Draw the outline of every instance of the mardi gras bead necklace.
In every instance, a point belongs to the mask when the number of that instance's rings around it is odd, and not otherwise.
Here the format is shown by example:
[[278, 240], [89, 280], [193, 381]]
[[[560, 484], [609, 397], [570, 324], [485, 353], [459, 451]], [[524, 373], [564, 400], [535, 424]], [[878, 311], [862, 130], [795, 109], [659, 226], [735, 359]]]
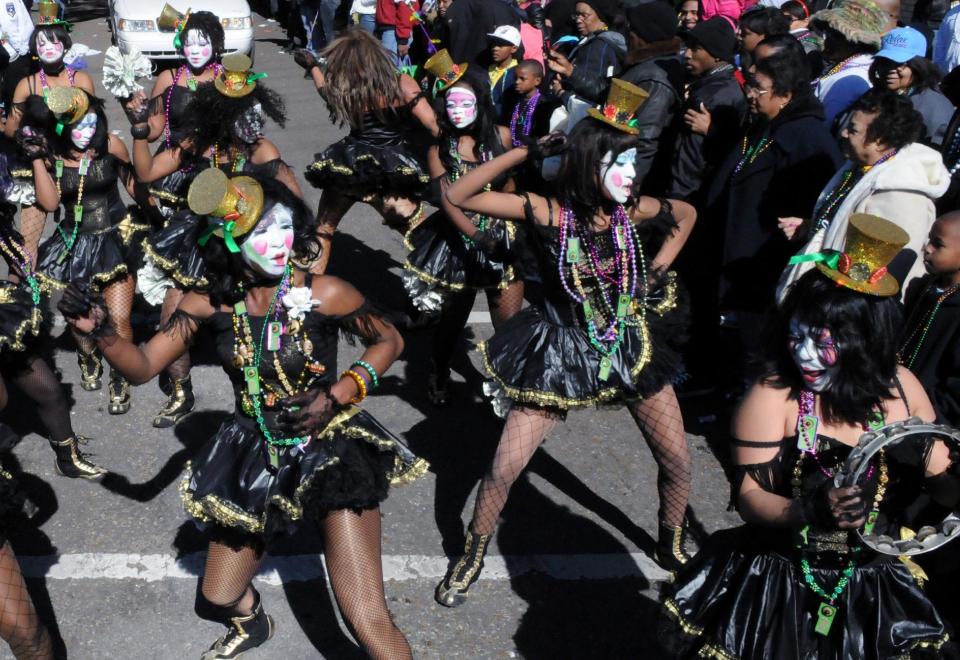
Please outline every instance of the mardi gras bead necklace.
[[524, 144], [522, 138], [530, 135], [532, 128], [534, 112], [541, 97], [540, 89], [536, 89], [529, 100], [521, 99], [514, 108], [511, 118], [509, 127], [513, 146], [517, 147]]
[[775, 142], [772, 138], [764, 137], [754, 146], [749, 146], [747, 137], [744, 135], [741, 151], [741, 157], [738, 161], [733, 171], [733, 175], [738, 175], [745, 165], [751, 164], [768, 148]]
[[[911, 317], [909, 325], [913, 325], [913, 330], [902, 344], [898, 353], [898, 361], [908, 369], [912, 368], [936, 316], [944, 302], [960, 290], [960, 284], [954, 284], [949, 287], [938, 296], [933, 306], [927, 313], [923, 320], [912, 324], [920, 312], [919, 307]], [[917, 340], [909, 359], [904, 359], [903, 354], [916, 338]], [[928, 293], [934, 285], [931, 281], [925, 289], [921, 299], [925, 299]]]
[[[810, 590], [822, 599], [818, 608], [814, 631], [821, 635], [828, 635], [838, 610], [837, 601], [849, 584], [857, 565], [861, 546], [852, 548], [852, 557], [841, 571], [841, 575], [830, 592], [817, 582], [806, 554], [809, 525], [800, 530], [798, 547], [801, 552], [800, 567], [804, 582]], [[833, 478], [835, 471], [828, 470], [820, 461], [817, 453], [819, 418], [814, 415], [814, 394], [806, 390], [800, 393], [797, 435], [798, 458], [794, 466], [791, 481], [793, 498], [797, 500], [802, 494], [801, 488], [804, 461], [807, 456], [812, 456], [819, 470], [829, 479]], [[871, 465], [866, 475], [867, 482], [878, 472], [877, 486], [872, 505], [864, 526], [864, 534], [871, 534], [879, 516], [879, 508], [885, 495], [889, 475], [885, 455], [882, 449], [878, 456], [878, 471]], [[875, 430], [883, 426], [884, 422], [882, 413], [878, 411], [863, 428]]]
[[[459, 139], [451, 135], [448, 145], [449, 152], [456, 164], [456, 168], [448, 173], [448, 177], [451, 183], [457, 181], [464, 172], [465, 168], [459, 149]], [[489, 220], [488, 216], [481, 214], [475, 214], [471, 220], [480, 232], [488, 228]], [[493, 156], [492, 152], [486, 149], [482, 143], [478, 143], [481, 163], [488, 162]], [[473, 241], [461, 232], [460, 236], [466, 246], [470, 249], [475, 245]], [[491, 190], [491, 184], [486, 184], [483, 189], [485, 192]]]
[[[599, 248], [589, 229], [580, 230], [573, 210], [562, 207], [560, 226], [560, 252], [557, 265], [559, 277], [567, 296], [581, 307], [587, 327], [587, 334], [592, 347], [601, 354], [598, 376], [601, 381], [608, 380], [612, 367], [612, 358], [623, 340], [627, 324], [627, 317], [634, 313], [644, 314], [644, 304], [634, 304], [638, 286], [645, 287], [646, 271], [641, 245], [635, 234], [635, 230], [622, 205], [618, 205], [611, 216], [609, 229], [614, 248], [614, 255], [609, 267], [604, 267]], [[594, 291], [588, 291], [582, 282], [581, 275], [591, 278], [596, 284]], [[614, 287], [617, 293], [615, 301], [613, 295]], [[567, 279], [568, 266], [571, 282]]]
[[854, 54], [838, 63], [820, 76], [818, 80], [822, 80], [841, 72], [852, 66], [853, 60], [859, 56], [859, 54]]
[[39, 305], [41, 300], [41, 288], [35, 272], [23, 248], [8, 237], [2, 237], [0, 240], [0, 250], [11, 261], [17, 266], [24, 278], [31, 293], [31, 298], [34, 306]]
[[[49, 84], [46, 72], [41, 67], [37, 74], [41, 85], [42, 95], [45, 101], [48, 98], [51, 87]], [[75, 86], [75, 70], [69, 67], [65, 67], [67, 74], [69, 87]]]
[[[80, 158], [78, 170], [79, 179], [76, 202], [73, 207], [73, 216], [74, 224], [69, 237], [62, 227], [62, 223], [58, 223], [57, 228], [66, 245], [56, 261], [61, 264], [70, 253], [76, 241], [79, 229], [83, 216], [83, 208], [82, 203], [85, 180], [90, 164], [90, 160], [85, 153]], [[55, 164], [55, 184], [58, 195], [62, 200], [61, 182], [64, 172], [64, 159], [56, 159]]]
[[[235, 155], [232, 160], [231, 167], [231, 171], [233, 174], [237, 174], [241, 173], [247, 161], [246, 157], [242, 152]], [[215, 168], [219, 168], [220, 164], [219, 149], [217, 144], [214, 144], [213, 149], [213, 154], [212, 163]], [[229, 156], [229, 148], [228, 150], [228, 158]]]
[[898, 150], [894, 149], [881, 157], [876, 163], [847, 170], [840, 182], [827, 196], [824, 200], [821, 212], [817, 215], [817, 219], [814, 225], [814, 232], [824, 228], [830, 223], [837, 208], [847, 197], [855, 185], [867, 172], [889, 160], [897, 154]]

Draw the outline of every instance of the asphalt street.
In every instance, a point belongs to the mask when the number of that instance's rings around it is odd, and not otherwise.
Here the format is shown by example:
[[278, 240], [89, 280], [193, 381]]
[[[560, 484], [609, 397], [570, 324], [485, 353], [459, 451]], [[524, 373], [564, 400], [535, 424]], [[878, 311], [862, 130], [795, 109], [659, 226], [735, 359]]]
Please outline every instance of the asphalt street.
[[[479, 362], [469, 347], [493, 332], [479, 299], [456, 365], [451, 407], [434, 409], [423, 394], [431, 330], [408, 334], [406, 351], [364, 406], [432, 464], [431, 473], [417, 482], [394, 490], [382, 509], [386, 591], [391, 610], [420, 658], [649, 658], [661, 572], [648, 558], [656, 532], [656, 465], [640, 433], [626, 411], [576, 411], [551, 436], [514, 489], [491, 548], [484, 579], [473, 588], [467, 605], [452, 611], [433, 602], [433, 587], [463, 543], [463, 526], [476, 485], [495, 448], [501, 424], [481, 398]], [[194, 384], [198, 410], [173, 430], [155, 430], [149, 422], [164, 400], [155, 383], [134, 389], [132, 410], [124, 416], [107, 415], [107, 392], [82, 392], [76, 360], [66, 339], [55, 357], [75, 401], [72, 414], [75, 431], [92, 439], [87, 447], [114, 474], [99, 484], [60, 478], [53, 472], [53, 458], [28, 399], [14, 399], [2, 418], [24, 435], [6, 462], [20, 476], [37, 512], [31, 524], [12, 534], [12, 543], [23, 564], [34, 599], [69, 657], [79, 660], [115, 658], [169, 659], [199, 657], [222, 629], [193, 615], [194, 596], [203, 562], [204, 538], [181, 510], [177, 488], [185, 464], [233, 407], [230, 385], [201, 341], [195, 350]], [[322, 540], [305, 528], [282, 544], [258, 580], [265, 608], [279, 624], [270, 644], [243, 657], [251, 660], [362, 657], [339, 620], [326, 584], [321, 556]], [[266, 132], [298, 175], [320, 149], [346, 132], [332, 125], [319, 97], [282, 47], [285, 37], [276, 23], [257, 17], [256, 69], [270, 74], [264, 83], [285, 97], [289, 117], [285, 130], [270, 124]], [[335, 240], [330, 270], [385, 304], [402, 309], [404, 299], [399, 277], [405, 251], [398, 235], [385, 227], [372, 209], [357, 205], [344, 220]], [[728, 486], [718, 459], [727, 438], [715, 427], [709, 434], [689, 436], [694, 464], [692, 514], [706, 532], [737, 523], [736, 515], [727, 511]], [[102, 51], [109, 45], [104, 6], [74, 3], [68, 17], [75, 22], [74, 40]], [[129, 140], [129, 128], [116, 101], [106, 102], [113, 131]], [[150, 336], [157, 312], [140, 305], [137, 318], [141, 337]], [[709, 421], [715, 410], [687, 408], [687, 422]], [[89, 70], [99, 84], [103, 55], [88, 57]], [[312, 208], [320, 195], [300, 178]], [[356, 355], [356, 348], [344, 344], [341, 359]]]

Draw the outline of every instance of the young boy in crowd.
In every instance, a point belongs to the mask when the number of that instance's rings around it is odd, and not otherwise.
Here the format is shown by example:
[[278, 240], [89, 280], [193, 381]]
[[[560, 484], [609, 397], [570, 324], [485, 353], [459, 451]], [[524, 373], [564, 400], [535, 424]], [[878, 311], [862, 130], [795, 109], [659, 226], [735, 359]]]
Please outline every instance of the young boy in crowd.
[[[504, 102], [504, 113], [501, 117], [501, 123], [509, 127], [514, 145], [522, 144], [526, 139], [540, 138], [554, 130], [567, 116], [559, 99], [541, 89], [544, 76], [543, 66], [537, 60], [524, 60], [515, 67], [515, 83], [509, 98], [513, 100], [509, 105]], [[538, 164], [532, 161], [527, 161], [518, 174], [518, 183], [523, 190], [540, 193], [543, 189], [544, 181], [538, 168]]]
[[497, 117], [503, 114], [504, 98], [513, 87], [515, 80], [515, 74], [513, 70], [517, 65], [516, 55], [520, 47], [521, 37], [519, 29], [509, 25], [498, 26], [492, 33], [487, 34], [490, 45], [492, 63], [488, 70], [492, 99], [497, 112]]
[[911, 286], [907, 293], [906, 321], [901, 339], [899, 355], [900, 361], [918, 377], [929, 395], [937, 413], [937, 422], [956, 426], [960, 421], [960, 211], [953, 211], [939, 217], [933, 225], [922, 256], [928, 274]]

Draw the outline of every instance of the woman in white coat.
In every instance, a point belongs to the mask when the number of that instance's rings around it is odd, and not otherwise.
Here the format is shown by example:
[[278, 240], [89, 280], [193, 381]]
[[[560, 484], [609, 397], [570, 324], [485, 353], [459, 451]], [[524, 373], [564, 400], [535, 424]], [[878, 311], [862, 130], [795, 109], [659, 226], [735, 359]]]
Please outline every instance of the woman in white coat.
[[938, 152], [917, 142], [923, 131], [923, 121], [908, 99], [885, 90], [870, 90], [853, 105], [849, 122], [841, 133], [843, 148], [848, 160], [827, 184], [817, 201], [810, 219], [780, 218], [780, 227], [789, 238], [804, 242], [803, 248], [792, 259], [782, 274], [777, 293], [778, 300], [782, 301], [793, 284], [816, 263], [830, 258], [831, 251], [843, 251], [849, 218], [853, 213], [866, 213], [882, 217], [900, 226], [909, 234], [910, 241], [888, 267], [905, 289], [911, 280], [925, 273], [921, 256], [924, 243], [936, 216], [934, 201], [948, 189], [950, 176]]

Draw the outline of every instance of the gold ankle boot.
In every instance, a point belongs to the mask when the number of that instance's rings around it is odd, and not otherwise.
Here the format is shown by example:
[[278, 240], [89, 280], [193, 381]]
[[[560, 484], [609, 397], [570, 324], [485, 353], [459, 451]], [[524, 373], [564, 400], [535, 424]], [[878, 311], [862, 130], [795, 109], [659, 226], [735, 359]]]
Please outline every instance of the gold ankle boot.
[[111, 370], [109, 386], [109, 399], [108, 410], [109, 414], [114, 415], [124, 414], [129, 411], [131, 405], [129, 392], [130, 386], [128, 381], [115, 371]]
[[87, 438], [77, 435], [58, 442], [51, 440], [50, 444], [56, 455], [55, 470], [59, 475], [71, 478], [82, 478], [91, 480], [98, 479], [108, 472], [107, 470], [87, 460], [87, 455], [79, 449], [79, 444], [86, 444]]
[[81, 388], [86, 391], [95, 391], [101, 389], [102, 385], [102, 377], [103, 371], [100, 352], [95, 350], [92, 353], [88, 354], [78, 350], [77, 355], [81, 378]]
[[195, 402], [190, 375], [185, 378], [172, 381], [172, 388], [166, 404], [157, 414], [153, 421], [153, 426], [157, 428], [167, 428], [174, 425], [193, 410]]
[[447, 573], [444, 579], [436, 589], [435, 598], [438, 603], [446, 607], [457, 607], [465, 602], [469, 588], [478, 579], [483, 565], [483, 561], [491, 535], [478, 534], [468, 530], [466, 534], [464, 553]]

